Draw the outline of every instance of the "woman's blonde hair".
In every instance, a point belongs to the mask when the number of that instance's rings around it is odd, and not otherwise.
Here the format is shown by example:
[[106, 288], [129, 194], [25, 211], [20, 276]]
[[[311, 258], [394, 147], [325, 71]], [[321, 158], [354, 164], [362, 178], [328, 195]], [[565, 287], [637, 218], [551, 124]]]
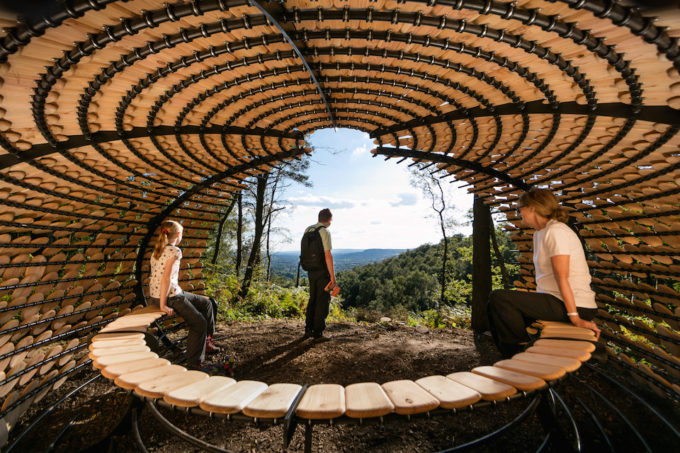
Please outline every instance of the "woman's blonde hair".
[[562, 222], [566, 222], [568, 218], [568, 210], [560, 206], [555, 196], [550, 190], [544, 189], [533, 188], [528, 191], [523, 193], [519, 198], [518, 204], [519, 208], [524, 207], [533, 207], [538, 214], [549, 219], [554, 219]]
[[174, 237], [178, 233], [183, 230], [182, 225], [175, 221], [168, 220], [161, 223], [159, 230], [159, 235], [152, 254], [155, 259], [159, 259], [162, 253], [164, 248], [169, 242], [169, 238]]

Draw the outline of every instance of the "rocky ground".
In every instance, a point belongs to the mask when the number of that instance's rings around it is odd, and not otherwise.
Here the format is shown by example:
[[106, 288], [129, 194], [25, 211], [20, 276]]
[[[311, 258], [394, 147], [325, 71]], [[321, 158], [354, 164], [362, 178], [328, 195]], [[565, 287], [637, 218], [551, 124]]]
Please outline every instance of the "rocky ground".
[[[416, 379], [424, 376], [470, 370], [476, 366], [491, 364], [500, 359], [489, 337], [475, 339], [471, 331], [458, 329], [423, 330], [394, 324], [331, 323], [326, 332], [332, 340], [318, 345], [301, 338], [303, 324], [297, 321], [271, 320], [252, 323], [238, 322], [221, 325], [216, 337], [225, 354], [236, 356], [236, 378], [257, 380], [269, 383], [284, 382], [303, 384], [327, 383], [384, 382], [399, 379]], [[478, 438], [499, 428], [514, 418], [532, 401], [529, 397], [516, 401], [459, 413], [420, 418], [392, 420], [383, 424], [346, 424], [314, 427], [313, 452], [425, 452], [442, 450]], [[130, 433], [102, 441], [118, 422], [133, 398], [119, 390], [104, 378], [100, 378], [60, 406], [16, 446], [15, 452], [46, 451], [67, 422], [79, 416], [54, 447], [54, 451], [139, 451]], [[162, 411], [173, 423], [197, 437], [225, 449], [242, 452], [282, 452], [282, 427], [213, 419], [178, 412]], [[594, 409], [616, 451], [644, 451], [644, 447], [620, 417], [601, 403], [596, 395], [575, 378], [556, 384], [556, 389], [572, 410], [581, 428], [583, 448], [587, 451], [608, 451], [607, 442], [579, 401]], [[641, 430], [654, 450], [670, 451], [680, 442], [638, 403], [591, 371], [583, 369], [576, 376], [614, 400], [634, 426]], [[532, 416], [513, 431], [473, 451], [535, 451], [540, 444], [544, 432], [537, 416]], [[146, 408], [139, 415], [140, 436], [149, 452], [182, 452], [199, 450], [166, 432]], [[654, 403], [677, 426], [680, 412], [676, 403], [638, 389], [646, 399]], [[20, 433], [29, 421], [55, 402], [57, 396], [48, 396], [31, 410], [12, 434]], [[287, 451], [304, 451], [304, 428], [298, 426]], [[74, 388], [95, 374], [91, 370], [76, 376], [64, 385]], [[559, 419], [567, 420], [563, 412]]]

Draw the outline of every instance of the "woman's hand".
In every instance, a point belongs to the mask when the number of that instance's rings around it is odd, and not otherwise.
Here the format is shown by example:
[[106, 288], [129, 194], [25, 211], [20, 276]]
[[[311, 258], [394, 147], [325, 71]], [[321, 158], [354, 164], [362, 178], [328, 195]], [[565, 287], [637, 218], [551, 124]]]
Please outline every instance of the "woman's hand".
[[166, 305], [164, 305], [160, 307], [163, 312], [170, 316], [174, 314], [174, 310], [168, 306]]
[[578, 316], [569, 316], [570, 320], [575, 326], [585, 328], [592, 330], [595, 334], [595, 338], [599, 340], [600, 334], [600, 330], [595, 323], [582, 319]]

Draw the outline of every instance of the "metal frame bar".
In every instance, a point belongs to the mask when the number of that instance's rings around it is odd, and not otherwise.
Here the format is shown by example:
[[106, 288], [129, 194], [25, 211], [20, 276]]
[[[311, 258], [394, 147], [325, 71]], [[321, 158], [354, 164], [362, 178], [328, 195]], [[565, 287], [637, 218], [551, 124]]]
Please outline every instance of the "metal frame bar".
[[523, 190], [528, 190], [531, 186], [523, 181], [512, 177], [504, 173], [489, 167], [486, 167], [477, 162], [462, 159], [447, 155], [431, 153], [414, 149], [398, 148], [394, 148], [380, 146], [376, 148], [376, 155], [382, 155], [390, 157], [401, 157], [426, 160], [433, 162], [444, 163], [458, 166], [473, 170], [494, 177], [511, 184], [517, 188]]
[[[162, 426], [176, 436], [181, 438], [194, 446], [202, 449], [203, 450], [215, 453], [233, 453], [229, 450], [222, 449], [195, 437], [178, 428], [163, 416], [158, 410], [152, 400], [148, 400], [146, 406], [151, 412], [154, 417], [160, 422]], [[136, 422], [136, 417], [134, 421]], [[138, 428], [136, 428], [138, 432]]]
[[329, 103], [324, 92], [319, 83], [312, 69], [306, 60], [304, 56], [292, 39], [277, 19], [273, 17], [271, 13], [255, 0], [249, 0], [249, 3], [254, 7], [258, 9], [280, 32], [300, 59], [310, 75], [325, 105], [332, 124], [335, 129], [337, 125]]

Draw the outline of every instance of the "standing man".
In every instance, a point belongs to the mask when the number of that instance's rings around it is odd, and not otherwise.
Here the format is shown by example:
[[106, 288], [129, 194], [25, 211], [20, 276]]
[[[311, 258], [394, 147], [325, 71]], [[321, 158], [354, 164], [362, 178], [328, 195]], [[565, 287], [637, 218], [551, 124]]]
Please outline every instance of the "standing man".
[[310, 298], [307, 306], [306, 317], [305, 338], [313, 337], [315, 341], [320, 342], [329, 340], [322, 335], [325, 328], [325, 319], [328, 315], [331, 293], [336, 285], [332, 252], [331, 234], [328, 230], [332, 220], [332, 212], [327, 208], [321, 210], [318, 215], [318, 223], [310, 226], [305, 230], [305, 235], [317, 231], [322, 243], [323, 253], [323, 263], [317, 268], [308, 270], [308, 274], [310, 293]]

